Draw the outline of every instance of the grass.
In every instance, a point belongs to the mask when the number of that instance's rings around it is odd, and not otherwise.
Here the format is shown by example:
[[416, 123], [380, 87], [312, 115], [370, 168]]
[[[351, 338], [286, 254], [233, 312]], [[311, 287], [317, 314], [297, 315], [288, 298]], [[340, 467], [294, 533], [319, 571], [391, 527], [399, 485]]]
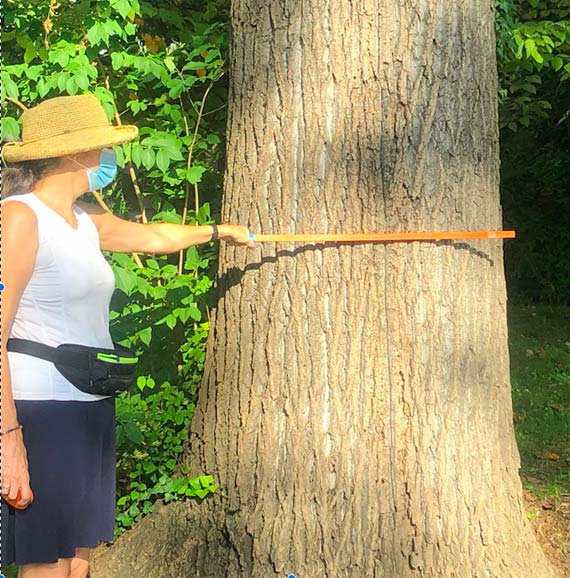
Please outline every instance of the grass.
[[566, 306], [539, 306], [510, 306], [508, 310], [509, 342], [512, 392], [516, 437], [521, 456], [521, 474], [526, 488], [541, 498], [548, 494], [570, 496], [570, 308]]
[[1, 575], [6, 577], [7, 578], [17, 578], [18, 569], [15, 565], [11, 565], [6, 569], [2, 569], [3, 574]]
[[[514, 305], [509, 302], [508, 315], [512, 394], [515, 423], [515, 433], [521, 456], [521, 475], [526, 489], [541, 499], [549, 495], [570, 497], [570, 307], [558, 306], [528, 306]], [[6, 578], [17, 578], [17, 567], [13, 565], [4, 571]]]

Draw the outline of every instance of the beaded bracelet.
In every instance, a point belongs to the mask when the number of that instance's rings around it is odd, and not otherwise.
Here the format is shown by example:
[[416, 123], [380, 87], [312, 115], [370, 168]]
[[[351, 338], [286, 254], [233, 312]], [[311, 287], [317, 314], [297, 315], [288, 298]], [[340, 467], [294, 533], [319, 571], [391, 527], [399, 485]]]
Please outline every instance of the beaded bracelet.
[[11, 432], [19, 429], [23, 429], [23, 425], [19, 425], [13, 428], [7, 430], [6, 432], [0, 433], [0, 436], [2, 436], [6, 435]]

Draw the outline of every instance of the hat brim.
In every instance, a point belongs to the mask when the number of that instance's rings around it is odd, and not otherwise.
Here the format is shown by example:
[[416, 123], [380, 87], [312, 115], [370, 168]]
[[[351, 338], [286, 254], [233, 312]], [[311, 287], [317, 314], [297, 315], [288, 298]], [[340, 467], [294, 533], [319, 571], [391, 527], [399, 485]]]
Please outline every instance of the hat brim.
[[32, 142], [14, 142], [6, 143], [2, 149], [2, 155], [5, 160], [12, 163], [33, 160], [62, 157], [71, 154], [94, 150], [125, 143], [135, 138], [138, 134], [138, 129], [135, 125], [109, 126], [88, 128], [75, 132], [61, 135]]

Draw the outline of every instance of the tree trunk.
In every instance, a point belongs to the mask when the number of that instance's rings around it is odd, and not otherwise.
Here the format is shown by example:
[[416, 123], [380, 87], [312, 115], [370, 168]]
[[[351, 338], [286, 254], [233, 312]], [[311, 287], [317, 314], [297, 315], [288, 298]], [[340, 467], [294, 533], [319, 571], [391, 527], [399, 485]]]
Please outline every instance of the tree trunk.
[[[222, 245], [218, 286], [220, 295], [207, 352], [207, 364], [186, 452], [193, 475], [213, 474], [222, 489], [199, 504], [177, 504], [160, 509], [98, 560], [92, 578], [154, 577], [163, 578], [276, 578], [294, 574], [300, 578], [547, 578], [555, 576], [533, 535], [523, 510], [518, 453], [513, 433], [502, 240], [371, 244], [261, 245], [253, 250]], [[256, 232], [346, 232], [501, 229], [495, 45], [493, 2], [416, 1], [234, 0], [232, 4], [231, 86], [223, 221], [246, 224]]]

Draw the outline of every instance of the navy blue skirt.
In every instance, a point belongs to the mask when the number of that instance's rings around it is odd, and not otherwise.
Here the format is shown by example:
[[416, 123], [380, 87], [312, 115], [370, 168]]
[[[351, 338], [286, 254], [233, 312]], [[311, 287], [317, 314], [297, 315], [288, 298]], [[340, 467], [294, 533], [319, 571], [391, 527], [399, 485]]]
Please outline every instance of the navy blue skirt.
[[100, 542], [113, 542], [115, 520], [116, 488], [115, 397], [91, 402], [44, 400], [15, 400], [18, 421], [24, 426], [22, 432], [27, 454], [30, 483], [35, 499], [25, 510], [15, 509], [2, 498], [1, 503], [0, 566], [5, 567], [13, 563], [19, 566], [34, 563], [54, 563], [60, 558], [74, 558], [76, 547], [95, 548]]

